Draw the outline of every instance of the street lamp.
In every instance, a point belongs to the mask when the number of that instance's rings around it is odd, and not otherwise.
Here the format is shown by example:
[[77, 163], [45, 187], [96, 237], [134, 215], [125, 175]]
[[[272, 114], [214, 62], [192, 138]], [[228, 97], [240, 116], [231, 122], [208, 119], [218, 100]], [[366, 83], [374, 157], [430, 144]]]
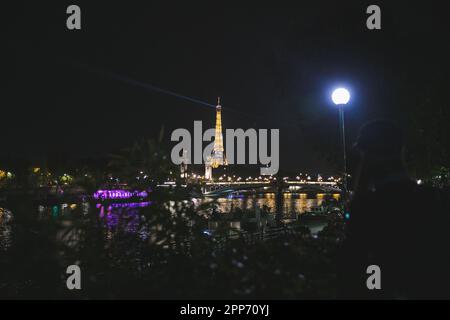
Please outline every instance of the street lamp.
[[345, 137], [344, 114], [344, 106], [349, 102], [350, 98], [350, 94], [348, 90], [344, 88], [336, 88], [333, 92], [331, 97], [333, 102], [338, 106], [339, 110], [339, 115], [340, 129], [342, 138], [343, 158], [343, 185], [344, 197], [347, 191], [347, 179], [346, 150]]

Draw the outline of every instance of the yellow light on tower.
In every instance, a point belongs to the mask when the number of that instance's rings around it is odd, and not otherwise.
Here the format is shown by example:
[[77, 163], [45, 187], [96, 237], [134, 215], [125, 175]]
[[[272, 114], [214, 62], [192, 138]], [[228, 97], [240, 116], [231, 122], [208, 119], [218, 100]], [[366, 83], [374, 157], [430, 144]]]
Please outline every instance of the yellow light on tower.
[[221, 113], [221, 109], [220, 98], [219, 96], [216, 108], [216, 117], [215, 136], [213, 150], [212, 155], [213, 153], [211, 167], [216, 168], [222, 165], [226, 166], [228, 163], [224, 153], [223, 140], [222, 128]]

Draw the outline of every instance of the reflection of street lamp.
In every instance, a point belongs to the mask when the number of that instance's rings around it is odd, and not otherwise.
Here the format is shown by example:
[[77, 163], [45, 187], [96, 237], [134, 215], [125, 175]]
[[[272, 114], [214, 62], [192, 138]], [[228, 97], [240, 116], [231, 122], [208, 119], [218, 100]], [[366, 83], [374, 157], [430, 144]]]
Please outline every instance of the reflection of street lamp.
[[346, 154], [345, 134], [344, 123], [344, 106], [349, 102], [350, 98], [350, 94], [348, 90], [344, 88], [339, 88], [334, 90], [331, 97], [333, 101], [339, 108], [339, 119], [342, 138], [343, 156], [343, 186], [344, 196], [347, 191], [347, 177]]

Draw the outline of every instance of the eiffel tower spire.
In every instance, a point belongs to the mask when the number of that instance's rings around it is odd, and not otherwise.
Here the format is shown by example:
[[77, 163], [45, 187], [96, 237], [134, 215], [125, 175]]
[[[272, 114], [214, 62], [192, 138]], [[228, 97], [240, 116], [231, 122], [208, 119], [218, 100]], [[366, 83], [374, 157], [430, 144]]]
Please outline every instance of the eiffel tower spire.
[[222, 165], [227, 165], [227, 161], [224, 154], [223, 139], [222, 129], [221, 112], [220, 97], [218, 97], [216, 109], [216, 117], [215, 136], [214, 145], [212, 155], [212, 162], [211, 167], [216, 168]]

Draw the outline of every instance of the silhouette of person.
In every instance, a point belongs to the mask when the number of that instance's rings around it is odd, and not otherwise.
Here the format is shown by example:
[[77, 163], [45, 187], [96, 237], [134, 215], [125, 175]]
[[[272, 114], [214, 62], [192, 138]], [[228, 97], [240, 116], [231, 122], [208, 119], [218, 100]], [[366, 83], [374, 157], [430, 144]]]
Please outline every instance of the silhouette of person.
[[[402, 132], [394, 123], [386, 120], [377, 120], [367, 124], [361, 128], [354, 149], [356, 158], [353, 185], [354, 195], [349, 204], [350, 217], [346, 227], [346, 234], [338, 264], [338, 293], [341, 298], [425, 299], [432, 298], [450, 298], [449, 289], [449, 264], [450, 226], [449, 219], [450, 211], [442, 193], [430, 187], [420, 186], [406, 172], [403, 160], [404, 145]], [[367, 273], [367, 268], [372, 264], [380, 267], [380, 289], [368, 289], [367, 282], [372, 273]]]

